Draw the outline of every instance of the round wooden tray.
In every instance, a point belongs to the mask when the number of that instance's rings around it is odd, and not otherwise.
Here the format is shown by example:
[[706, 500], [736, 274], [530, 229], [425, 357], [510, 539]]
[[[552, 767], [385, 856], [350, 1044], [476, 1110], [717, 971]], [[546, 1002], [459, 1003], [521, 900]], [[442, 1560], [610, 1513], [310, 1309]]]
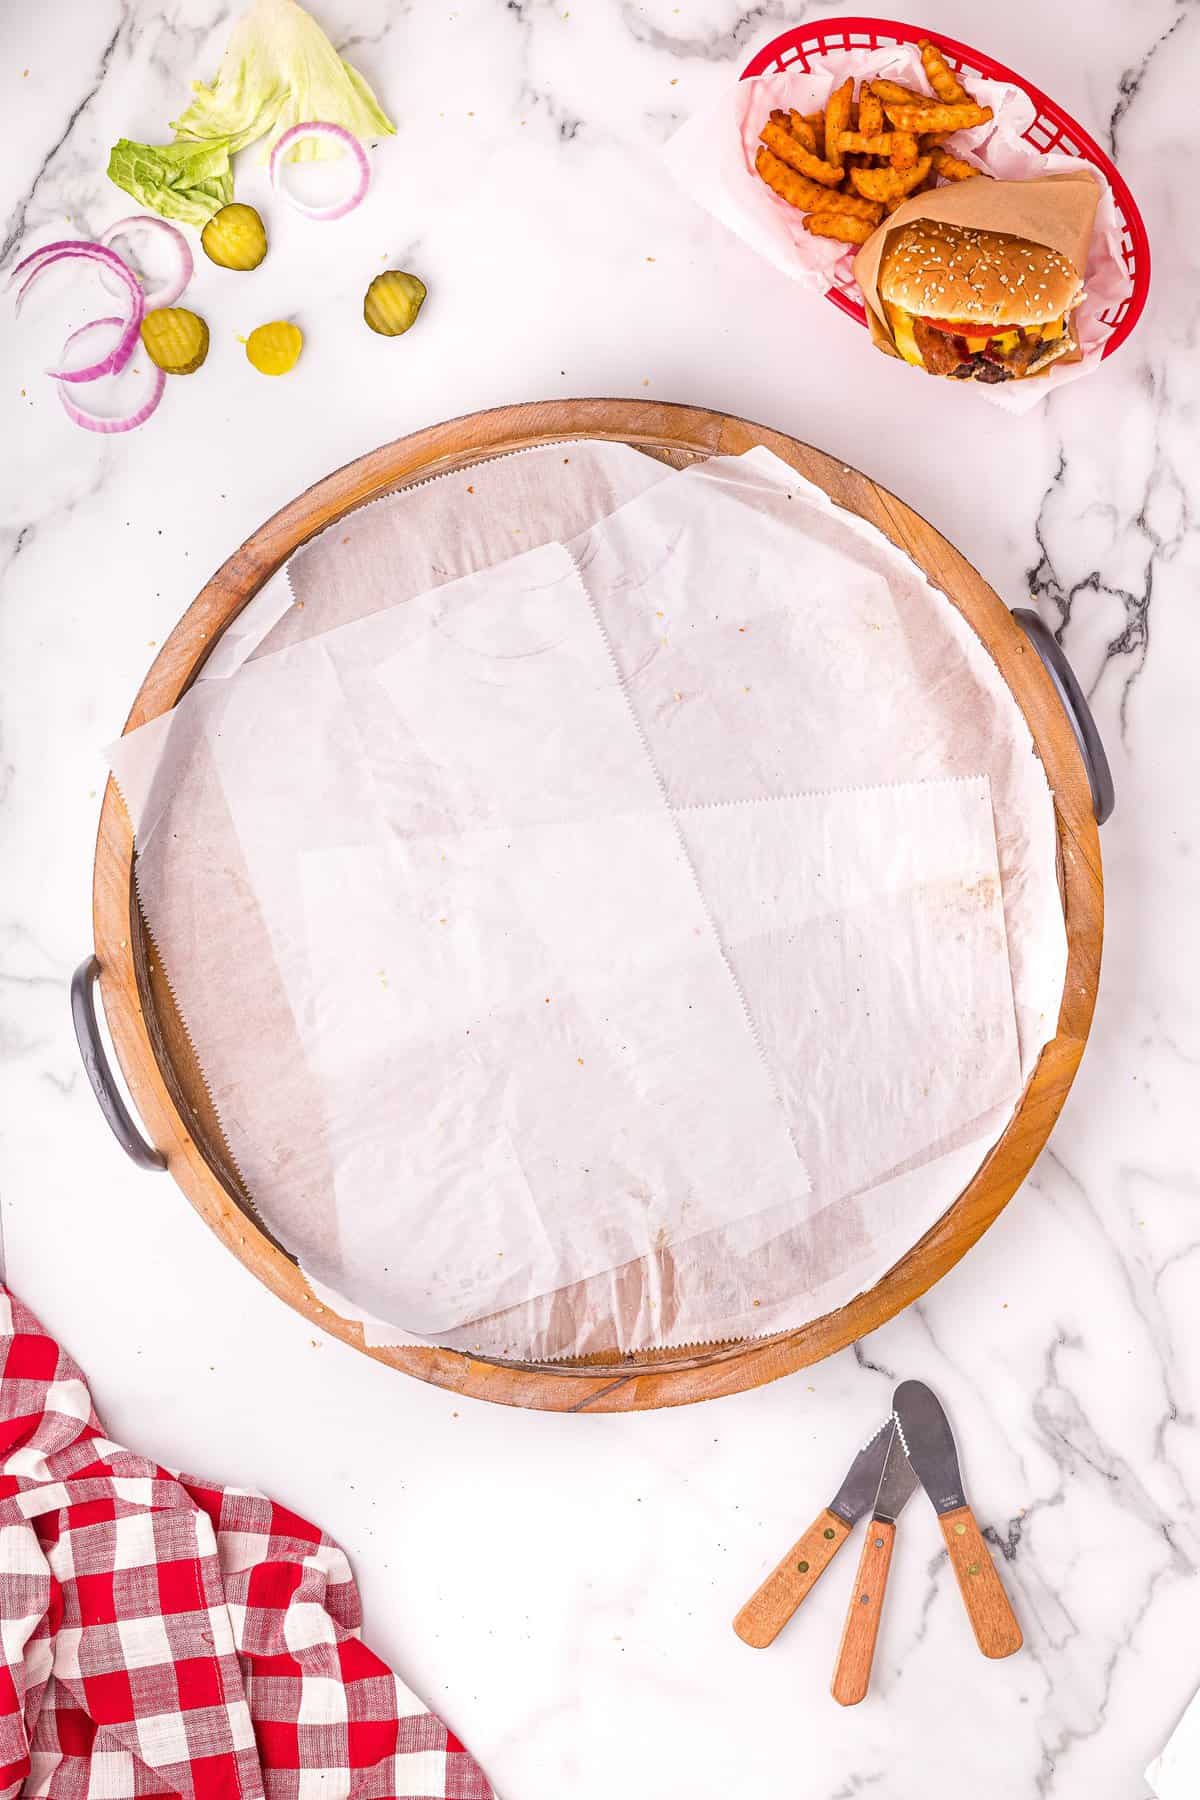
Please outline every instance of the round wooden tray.
[[94, 874], [94, 931], [104, 1005], [117, 1056], [142, 1119], [177, 1183], [218, 1236], [259, 1279], [308, 1318], [381, 1362], [457, 1392], [507, 1404], [559, 1411], [631, 1410], [685, 1403], [747, 1389], [813, 1363], [880, 1326], [939, 1279], [991, 1224], [1028, 1172], [1060, 1111], [1084, 1048], [1097, 990], [1103, 918], [1100, 854], [1089, 781], [1069, 720], [1036, 653], [1002, 601], [950, 544], [899, 500], [835, 459], [780, 433], [705, 410], [656, 402], [595, 399], [510, 406], [439, 425], [390, 443], [320, 481], [263, 525], [208, 582], [165, 643], [139, 691], [124, 729], [132, 730], [174, 706], [192, 682], [220, 633], [299, 545], [351, 509], [390, 490], [503, 452], [575, 436], [621, 441], [677, 464], [764, 444], [841, 505], [874, 524], [917, 563], [968, 620], [994, 659], [1028, 721], [1054, 794], [1069, 956], [1057, 1037], [1045, 1048], [1010, 1126], [954, 1205], [883, 1279], [853, 1302], [795, 1331], [733, 1345], [547, 1365], [490, 1361], [440, 1349], [367, 1349], [360, 1327], [317, 1303], [295, 1261], [259, 1225], [235, 1172], [201, 1074], [136, 904], [130, 820], [111, 781], [101, 811]]

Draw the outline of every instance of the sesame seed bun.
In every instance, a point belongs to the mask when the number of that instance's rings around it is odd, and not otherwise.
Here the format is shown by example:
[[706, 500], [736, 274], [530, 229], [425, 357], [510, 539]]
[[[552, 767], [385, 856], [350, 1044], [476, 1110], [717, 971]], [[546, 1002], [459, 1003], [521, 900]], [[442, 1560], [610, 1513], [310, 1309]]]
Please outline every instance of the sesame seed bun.
[[892, 234], [880, 263], [879, 292], [885, 301], [910, 313], [930, 318], [968, 321], [982, 325], [1001, 323], [1025, 326], [1043, 325], [1056, 320], [1076, 304], [1082, 292], [1082, 279], [1067, 259], [1053, 249], [1010, 235], [920, 218]]

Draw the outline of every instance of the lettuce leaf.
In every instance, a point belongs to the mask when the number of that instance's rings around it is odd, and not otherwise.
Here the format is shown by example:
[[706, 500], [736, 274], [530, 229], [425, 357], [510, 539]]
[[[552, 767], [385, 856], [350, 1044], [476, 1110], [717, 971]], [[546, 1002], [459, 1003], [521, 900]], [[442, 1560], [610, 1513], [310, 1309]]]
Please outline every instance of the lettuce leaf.
[[341, 59], [319, 25], [295, 0], [256, 0], [231, 33], [218, 74], [211, 86], [196, 81], [191, 104], [173, 124], [177, 139], [222, 144], [232, 153], [265, 136], [265, 153], [282, 133], [297, 123], [321, 120], [339, 124], [363, 141], [396, 131], [361, 74]]
[[233, 174], [227, 147], [218, 144], [174, 143], [158, 146], [121, 139], [112, 147], [108, 167], [108, 177], [143, 206], [168, 218], [202, 228], [213, 214], [233, 199]]
[[[142, 205], [170, 218], [202, 228], [210, 217], [233, 198], [232, 154], [265, 136], [264, 153], [291, 125], [318, 120], [339, 124], [363, 141], [396, 131], [361, 74], [339, 56], [315, 20], [294, 0], [256, 0], [232, 30], [217, 76], [211, 85], [195, 81], [191, 103], [173, 126], [175, 142], [157, 146], [121, 139], [110, 152], [108, 176]], [[302, 160], [339, 154], [326, 140], [309, 139], [293, 154]]]

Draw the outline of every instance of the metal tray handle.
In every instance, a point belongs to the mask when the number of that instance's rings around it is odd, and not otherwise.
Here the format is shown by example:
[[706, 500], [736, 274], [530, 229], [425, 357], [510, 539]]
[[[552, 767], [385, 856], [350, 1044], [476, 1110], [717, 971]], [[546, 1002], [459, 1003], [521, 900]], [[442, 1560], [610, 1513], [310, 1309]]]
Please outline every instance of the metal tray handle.
[[130, 1113], [116, 1085], [100, 1035], [95, 1005], [94, 988], [100, 972], [99, 960], [93, 955], [80, 964], [71, 981], [71, 1010], [76, 1036], [86, 1073], [102, 1113], [125, 1152], [140, 1169], [160, 1171], [167, 1167], [166, 1159], [162, 1152], [146, 1142]]
[[1102, 826], [1114, 811], [1115, 791], [1109, 762], [1091, 709], [1062, 647], [1039, 615], [1029, 608], [1013, 609], [1013, 616], [1028, 636], [1049, 675], [1073, 730], [1089, 779], [1094, 814], [1098, 824]]

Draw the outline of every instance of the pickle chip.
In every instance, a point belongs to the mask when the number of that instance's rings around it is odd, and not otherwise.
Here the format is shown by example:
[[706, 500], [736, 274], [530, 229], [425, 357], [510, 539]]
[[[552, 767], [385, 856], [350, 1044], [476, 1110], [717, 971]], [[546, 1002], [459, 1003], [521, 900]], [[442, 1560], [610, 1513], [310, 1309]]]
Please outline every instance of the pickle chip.
[[366, 323], [376, 333], [390, 337], [403, 334], [412, 326], [426, 297], [427, 290], [423, 282], [415, 275], [390, 269], [376, 276], [369, 285], [364, 300], [363, 312]]
[[303, 334], [297, 326], [288, 321], [274, 321], [259, 326], [250, 333], [245, 345], [247, 358], [255, 369], [266, 375], [275, 376], [286, 374], [295, 366], [303, 346]]
[[167, 374], [184, 375], [194, 372], [205, 362], [209, 347], [209, 330], [204, 320], [189, 310], [178, 308], [160, 308], [145, 314], [140, 330], [142, 342], [153, 363]]
[[239, 203], [232, 203], [222, 208], [209, 219], [201, 234], [201, 246], [210, 259], [218, 265], [232, 270], [246, 272], [258, 266], [267, 253], [268, 243], [263, 221], [255, 208]]

